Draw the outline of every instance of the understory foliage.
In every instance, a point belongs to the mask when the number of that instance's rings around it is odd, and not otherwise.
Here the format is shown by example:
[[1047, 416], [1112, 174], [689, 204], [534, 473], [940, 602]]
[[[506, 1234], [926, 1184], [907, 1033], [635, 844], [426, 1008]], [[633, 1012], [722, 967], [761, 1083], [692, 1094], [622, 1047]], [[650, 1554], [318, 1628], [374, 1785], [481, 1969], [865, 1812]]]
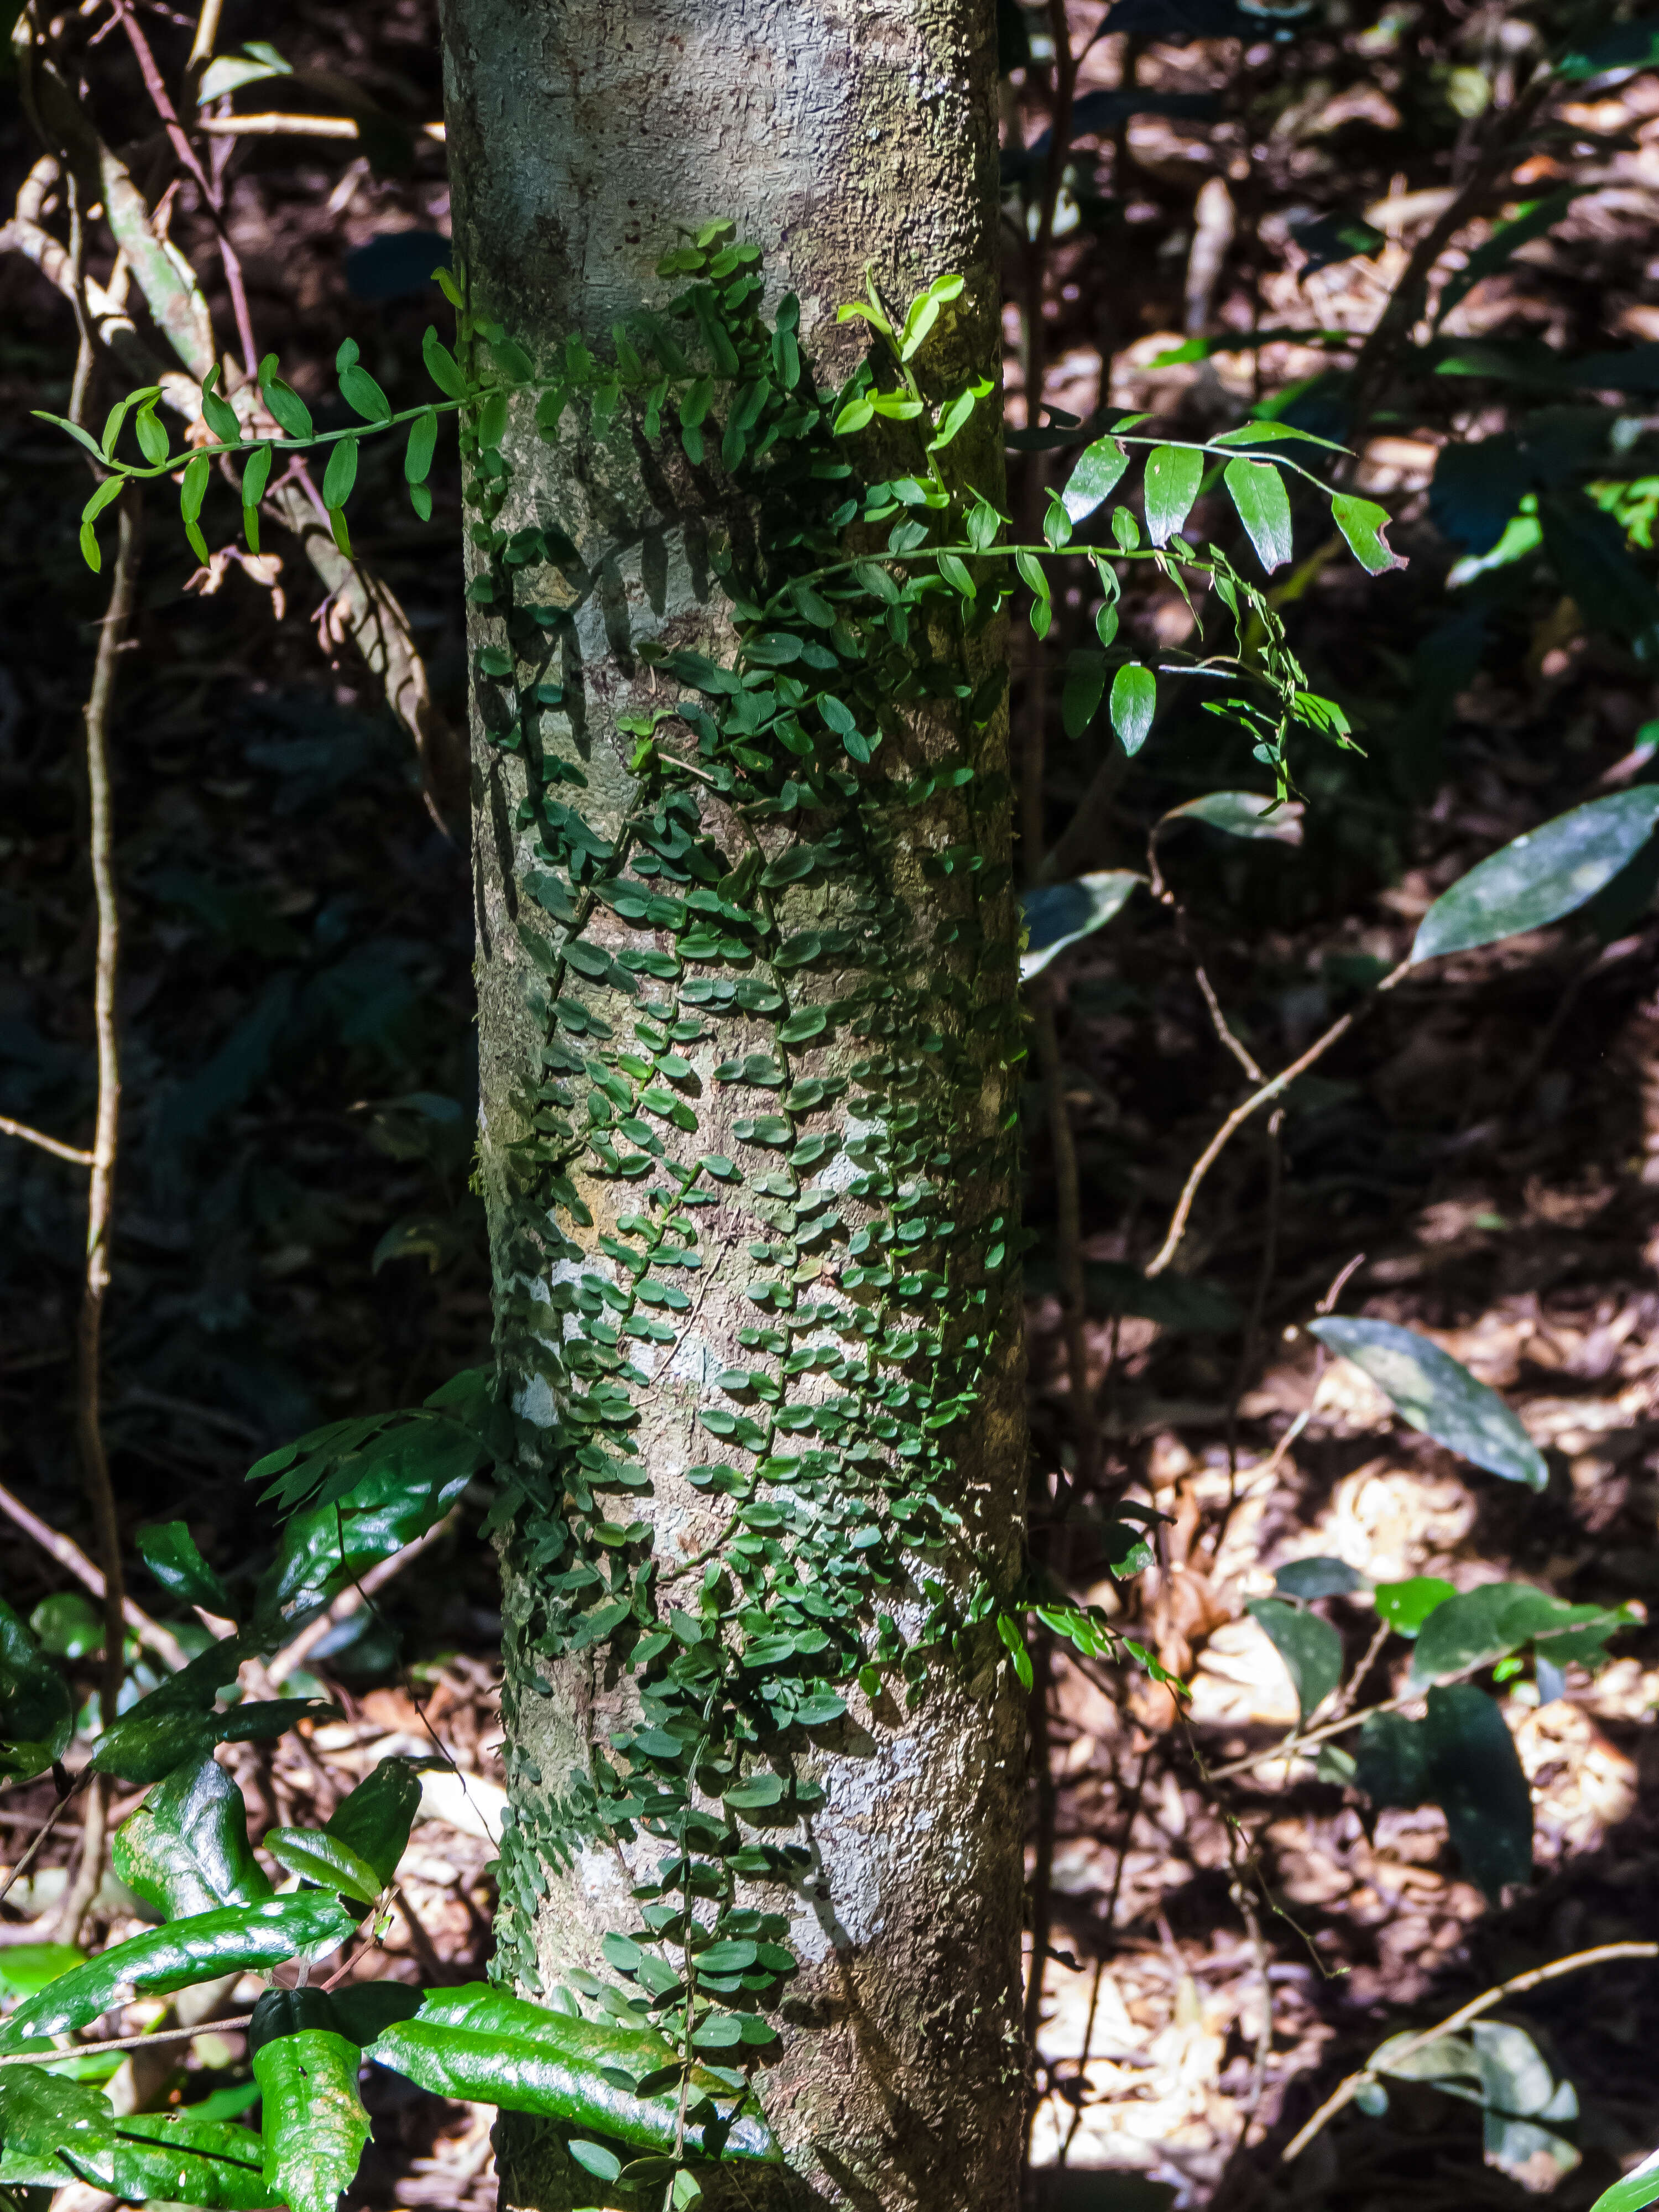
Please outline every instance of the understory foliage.
[[[234, 392], [203, 378], [200, 437], [173, 449], [159, 380], [112, 406], [100, 434], [54, 415], [101, 471], [79, 530], [94, 572], [123, 496], [177, 477], [187, 541], [210, 564], [216, 492], [234, 489], [248, 554], [259, 556], [262, 502], [300, 456], [315, 454], [332, 543], [347, 557], [360, 457], [398, 435], [410, 507], [425, 523], [441, 425], [456, 416], [475, 571], [468, 592], [501, 626], [478, 658], [487, 732], [522, 790], [514, 830], [534, 849], [518, 924], [540, 1056], [502, 1166], [511, 1289], [497, 1307], [498, 1368], [464, 1372], [416, 1408], [330, 1423], [254, 1465], [283, 1533], [250, 1602], [226, 1586], [178, 1521], [140, 1536], [148, 1569], [173, 1599], [233, 1627], [102, 1727], [88, 1770], [149, 1790], [113, 1843], [115, 1869], [158, 1924], [50, 1979], [0, 2025], [0, 2189], [86, 2182], [127, 2200], [329, 2212], [368, 2135], [357, 2081], [366, 2056], [428, 2091], [553, 2118], [598, 2191], [689, 2209], [710, 2165], [775, 2160], [763, 2070], [796, 1964], [781, 1901], [806, 1864], [814, 1734], [843, 1717], [849, 1688], [924, 1698], [931, 1674], [1000, 1656], [1030, 1688], [1032, 1632], [1136, 1664], [1181, 1696], [1155, 1654], [1034, 1564], [1006, 1573], [946, 1503], [951, 1459], [1010, 1328], [1018, 1258], [1016, 1081], [1027, 1049], [1006, 957], [1013, 872], [991, 829], [1007, 803], [997, 619], [1015, 605], [1040, 647], [1078, 578], [1094, 635], [1056, 670], [1066, 735], [1100, 730], [1133, 762], [1173, 690], [1196, 684], [1236, 754], [1236, 777], [1158, 816], [1146, 864], [1027, 889], [1021, 971], [1028, 980], [1161, 881], [1158, 841], [1189, 822], [1253, 844], [1283, 837], [1321, 748], [1356, 752], [1358, 714], [1309, 682], [1274, 577], [1331, 527], [1369, 577], [1394, 569], [1384, 508], [1348, 489], [1343, 441], [1284, 410], [1188, 441], [1147, 431], [1139, 412], [1029, 429], [1066, 461], [1027, 538], [957, 466], [957, 440], [994, 393], [930, 388], [927, 341], [962, 289], [946, 270], [915, 301], [848, 303], [871, 330], [869, 357], [840, 389], [817, 386], [790, 298], [769, 304], [759, 249], [710, 222], [665, 252], [662, 301], [617, 328], [605, 359], [573, 337], [556, 373], [538, 368], [448, 272], [455, 345], [428, 330], [422, 353], [439, 398], [396, 408], [349, 340], [337, 359], [341, 422], [322, 430], [272, 355]], [[276, 1895], [248, 1844], [246, 1807], [214, 1747], [269, 1740], [330, 1710], [308, 1698], [229, 1699], [237, 1676], [447, 1514], [474, 1483], [490, 1486], [487, 1521], [545, 1598], [508, 1632], [550, 1658], [598, 1646], [635, 1684], [641, 1720], [570, 1776], [529, 1774], [547, 1809], [502, 1837], [498, 1982], [456, 1989], [277, 1984], [383, 1929], [420, 1790], [415, 1764], [388, 1758], [319, 1829], [272, 1828], [260, 1842], [299, 1886]], [[1378, 1624], [1407, 1643], [1421, 1716], [1362, 1710], [1325, 1601], [1359, 1587], [1352, 1568], [1303, 1561], [1249, 1608], [1287, 1664], [1301, 1713], [1286, 1745], [1373, 1808], [1439, 1804], [1465, 1870], [1492, 1899], [1532, 1875], [1532, 1806], [1490, 1679], [1599, 1664], [1627, 1613], [1497, 1580], [1464, 1592], [1424, 1576], [1375, 1585]], [[594, 585], [556, 514], [506, 531], [515, 408], [555, 440], [573, 411], [591, 437], [618, 420], [720, 480], [757, 527], [716, 560], [736, 652], [657, 655], [660, 705], [629, 723], [635, 798], [619, 835], [587, 817], [558, 656], [569, 605]], [[61, 2039], [86, 2031], [125, 1990], [171, 1992], [242, 1972], [273, 1977], [249, 2024], [261, 2130], [181, 2112], [118, 2116]], [[669, 1566], [632, 1506], [653, 1480], [628, 1440], [698, 1300], [702, 1210], [719, 1201], [748, 1211], [754, 1319], [701, 1415], [711, 1455], [690, 1475], [726, 1516], [706, 1557]], [[1547, 927], [1584, 907], [1650, 853], [1659, 790], [1644, 784], [1591, 800], [1501, 849], [1440, 894], [1382, 992], [1426, 963]], [[1309, 1334], [1372, 1377], [1402, 1419], [1498, 1479], [1542, 1490], [1545, 1463], [1503, 1401], [1418, 1331], [1309, 1307]], [[1609, 494], [1561, 490], [1539, 443], [1511, 437], [1493, 568], [1544, 556], [1639, 641], [1651, 611]], [[614, 1975], [540, 1987], [529, 1930], [549, 1873], [585, 1842], [644, 1838], [660, 1856], [603, 1948]], [[59, 1776], [76, 1721], [65, 1679], [24, 1620], [0, 1604], [4, 1773]], [[1371, 2077], [1433, 2078], [1502, 2114], [1503, 2067], [1477, 2035], [1426, 2070], [1376, 2052]], [[1127, 586], [1149, 574], [1202, 617], [1194, 644], [1154, 653], [1121, 619]], [[756, 1042], [712, 1071], [733, 1152], [708, 1146], [691, 1055], [717, 1016], [743, 1016]], [[914, 809], [945, 799], [958, 826], [926, 860], [926, 933], [898, 859]], [[1121, 1586], [1151, 1564], [1158, 1516], [1130, 1504], [1097, 1531]], [[580, 1184], [630, 1188], [615, 1232], [598, 1237]], [[1225, 498], [1231, 551], [1192, 524], [1201, 500]], [[1659, 2184], [1632, 2176], [1602, 2202], [1638, 2212]], [[1281, 1099], [1303, 1061], [1252, 1091], [1252, 1111]], [[1531, 213], [1495, 240], [1506, 253], [1539, 232]], [[1599, 361], [1579, 381], [1617, 391], [1620, 368]], [[1591, 81], [1603, 64], [1567, 49], [1562, 69]]]

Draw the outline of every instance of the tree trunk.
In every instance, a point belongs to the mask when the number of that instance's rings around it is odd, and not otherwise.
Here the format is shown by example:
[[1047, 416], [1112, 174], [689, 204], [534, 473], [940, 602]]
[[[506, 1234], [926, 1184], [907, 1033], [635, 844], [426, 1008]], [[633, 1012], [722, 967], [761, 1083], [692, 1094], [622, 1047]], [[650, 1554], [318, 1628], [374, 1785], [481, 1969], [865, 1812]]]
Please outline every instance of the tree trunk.
[[[796, 598], [781, 646], [749, 637], [744, 696], [696, 674], [737, 659], [744, 601], [790, 576], [792, 526], [834, 515], [831, 481], [721, 444], [743, 393], [717, 381], [703, 457], [684, 377], [660, 410], [629, 381], [560, 410], [525, 391], [468, 450], [483, 1175], [490, 1212], [501, 1360], [517, 1419], [519, 1478], [501, 1510], [511, 1823], [502, 1846], [497, 1976], [541, 2002], [660, 2027], [717, 2063], [745, 2061], [787, 2166], [744, 2169], [738, 2191], [700, 2167], [708, 2202], [1009, 2212], [1016, 2193], [1024, 2065], [1019, 2022], [1023, 1703], [994, 1618], [1019, 1576], [1024, 1460], [1011, 1148], [1019, 1043], [1000, 665], [1006, 646], [994, 601], [927, 600], [881, 629], [885, 599]], [[995, 32], [986, 0], [444, 0], [457, 268], [483, 361], [528, 356], [542, 387], [628, 356], [613, 327], [681, 289], [655, 270], [678, 247], [693, 280], [720, 277], [689, 234], [720, 217], [762, 251], [766, 313], [796, 294], [807, 386], [842, 380], [866, 355], [866, 325], [835, 317], [873, 278], [898, 312], [943, 274], [967, 279], [915, 364], [934, 401], [997, 372]], [[504, 2204], [549, 2212], [611, 2199], [545, 2125], [508, 2118], [500, 2129]], [[946, 452], [951, 489], [1001, 490], [994, 399]], [[894, 426], [869, 475], [926, 470], [912, 429]], [[761, 1955], [750, 1972], [693, 1972], [706, 1934]], [[781, 717], [733, 755], [731, 716]], [[698, 323], [671, 323], [699, 368]], [[885, 518], [854, 549], [884, 552]]]

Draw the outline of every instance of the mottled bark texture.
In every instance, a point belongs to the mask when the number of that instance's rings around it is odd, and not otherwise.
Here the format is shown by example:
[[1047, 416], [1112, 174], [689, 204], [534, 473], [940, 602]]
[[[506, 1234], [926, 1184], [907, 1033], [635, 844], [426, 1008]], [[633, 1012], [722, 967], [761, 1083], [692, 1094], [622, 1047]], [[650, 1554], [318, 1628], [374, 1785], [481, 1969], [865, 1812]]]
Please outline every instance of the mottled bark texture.
[[[846, 809], [847, 859], [793, 878], [775, 865], [792, 841], [825, 836], [823, 817], [752, 813], [696, 781], [690, 834], [720, 855], [728, 908], [763, 860], [779, 879], [758, 945], [702, 951], [592, 890], [623, 854], [656, 895], [692, 888], [619, 723], [691, 696], [649, 651], [694, 649], [729, 663], [735, 641], [719, 577], [778, 526], [753, 514], [717, 449], [694, 465], [668, 419], [653, 439], [629, 397], [602, 421], [573, 404], [555, 435], [538, 431], [532, 393], [510, 404], [490, 545], [472, 537], [473, 648], [488, 661], [473, 697], [483, 1170], [490, 1208], [503, 1364], [517, 1412], [526, 1502], [502, 1529], [513, 1828], [503, 1852], [500, 1977], [555, 2002], [574, 1972], [619, 1985], [601, 1941], [639, 1927], [634, 1889], [665, 1847], [584, 1820], [581, 1777], [640, 1717], [639, 1672], [569, 1577], [573, 1556], [595, 1558], [644, 1619], [693, 1602], [733, 1536], [730, 1497], [688, 1479], [727, 1452], [760, 1497], [836, 1522], [826, 1455], [787, 1458], [830, 1388], [804, 1355], [868, 1357], [859, 1409], [818, 1420], [820, 1438], [870, 1438], [836, 1462], [886, 1500], [917, 1363], [967, 1379], [965, 1414], [935, 1423], [931, 1498], [962, 1525], [930, 1568], [957, 1595], [1008, 1593], [1019, 1570], [1023, 1458], [1017, 1319], [1009, 1286], [1017, 973], [1000, 709], [974, 721], [937, 694], [884, 712], [872, 793], [969, 757], [972, 776], [900, 808]], [[572, 333], [610, 360], [616, 322], [672, 295], [655, 266], [686, 228], [720, 217], [763, 250], [767, 301], [799, 295], [801, 345], [819, 384], [839, 381], [865, 351], [866, 326], [834, 319], [866, 277], [898, 308], [947, 270], [968, 279], [920, 366], [934, 397], [996, 371], [994, 9], [983, 0], [444, 0], [457, 260], [470, 304], [556, 380]], [[791, 1881], [740, 1881], [738, 1901], [787, 1918], [801, 1969], [780, 2001], [755, 2081], [788, 2165], [745, 2171], [738, 2195], [704, 2175], [711, 2202], [1008, 2212], [1016, 2192], [1024, 2066], [1018, 2026], [1023, 1703], [984, 1606], [928, 1656], [925, 1694], [910, 1704], [901, 1668], [845, 1684], [846, 1717], [784, 1736], [809, 1809], [763, 1833], [806, 1845]], [[509, 2118], [501, 2127], [504, 2205], [549, 2212], [608, 2200], [546, 2127]], [[980, 688], [1005, 648], [998, 623], [967, 636], [953, 607], [917, 617], [928, 653]], [[586, 1437], [644, 1473], [629, 1493], [565, 1487], [572, 1441]], [[919, 1561], [863, 1610], [872, 1651], [880, 1613], [914, 1641], [930, 1608]], [[1000, 495], [999, 451], [987, 407], [949, 455], [955, 477]], [[923, 1273], [854, 1265], [860, 1229], [903, 1244], [906, 1218], [928, 1227]], [[737, 1063], [778, 1050], [782, 1007], [806, 1030], [766, 1090], [732, 1077]], [[558, 1301], [585, 1278], [617, 1289], [586, 1343]], [[615, 1110], [588, 1152], [568, 1119], [604, 1078]], [[744, 1389], [732, 1374], [777, 1365], [783, 1342], [796, 1346], [797, 1382]], [[596, 863], [547, 827], [562, 804], [611, 854]], [[868, 1007], [899, 994], [921, 1076]], [[768, 951], [817, 931], [831, 950], [786, 975]], [[673, 1195], [711, 1153], [736, 1172], [702, 1178], [678, 1214]], [[514, 613], [488, 580], [507, 532]], [[684, 726], [667, 724], [663, 750], [696, 759]], [[565, 1548], [559, 1513], [601, 1544]], [[878, 1387], [900, 1415], [869, 1430]], [[752, 1133], [783, 1112], [789, 1140]], [[699, 1415], [739, 1420], [732, 1443]]]

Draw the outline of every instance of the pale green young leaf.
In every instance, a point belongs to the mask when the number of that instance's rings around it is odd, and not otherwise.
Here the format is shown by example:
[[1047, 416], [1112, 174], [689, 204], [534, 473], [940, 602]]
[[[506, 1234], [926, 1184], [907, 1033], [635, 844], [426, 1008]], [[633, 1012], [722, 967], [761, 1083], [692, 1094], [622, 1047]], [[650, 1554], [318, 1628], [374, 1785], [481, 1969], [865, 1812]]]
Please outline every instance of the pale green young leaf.
[[965, 281], [960, 275], [950, 274], [938, 278], [910, 306], [899, 341], [900, 359], [907, 362], [914, 357], [933, 329], [942, 307], [962, 295]]
[[1376, 503], [1352, 495], [1341, 494], [1333, 498], [1332, 517], [1358, 563], [1370, 574], [1377, 575], [1407, 563], [1389, 546], [1382, 533], [1391, 520], [1386, 509]]
[[1246, 1608], [1273, 1643], [1289, 1673], [1297, 1697], [1300, 1717], [1304, 1725], [1340, 1680], [1343, 1663], [1343, 1644], [1337, 1629], [1321, 1617], [1276, 1597], [1249, 1600]]

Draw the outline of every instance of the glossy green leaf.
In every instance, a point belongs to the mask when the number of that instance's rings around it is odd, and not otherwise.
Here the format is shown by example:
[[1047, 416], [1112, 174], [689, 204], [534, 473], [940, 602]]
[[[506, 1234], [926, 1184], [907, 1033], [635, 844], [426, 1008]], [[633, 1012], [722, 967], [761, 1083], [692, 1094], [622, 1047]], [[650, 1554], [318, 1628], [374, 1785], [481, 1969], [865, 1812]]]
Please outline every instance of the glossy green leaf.
[[314, 425], [308, 407], [289, 385], [276, 374], [276, 356], [269, 355], [260, 365], [259, 381], [261, 394], [267, 409], [289, 439], [298, 441], [308, 440], [313, 435]]
[[446, 398], [459, 400], [465, 397], [468, 388], [466, 380], [456, 361], [434, 329], [428, 326], [422, 337], [422, 357], [429, 376]]
[[1387, 510], [1376, 503], [1352, 495], [1342, 494], [1333, 498], [1332, 517], [1358, 564], [1369, 574], [1375, 576], [1407, 565], [1406, 560], [1390, 549], [1383, 534], [1391, 520]]
[[378, 424], [390, 421], [392, 410], [387, 397], [378, 383], [359, 362], [351, 362], [339, 374], [342, 394], [354, 411], [368, 422]]
[[356, 1925], [332, 1897], [313, 1893], [275, 1898], [257, 1904], [204, 1912], [142, 1934], [110, 1948], [58, 1979], [16, 2009], [0, 2028], [0, 2045], [10, 2049], [28, 2037], [64, 2033], [84, 2027], [108, 2007], [123, 1983], [145, 1992], [166, 1992], [237, 1972], [264, 1970], [295, 1958], [315, 1960], [325, 1955], [354, 1933]]
[[67, 1683], [59, 1670], [42, 1655], [26, 1625], [9, 1607], [0, 1601], [0, 1777], [29, 1780], [62, 1757], [73, 1731], [73, 1710]]
[[1066, 516], [1075, 525], [1097, 510], [1120, 482], [1128, 465], [1129, 453], [1112, 436], [1105, 436], [1087, 447], [1079, 457], [1062, 494], [1062, 503]]
[[411, 485], [423, 484], [429, 472], [434, 453], [437, 431], [437, 416], [434, 409], [427, 408], [410, 424], [404, 460], [405, 481]]
[[84, 1961], [84, 1954], [75, 1945], [46, 1942], [0, 1946], [0, 1994], [15, 1998], [30, 1997]]
[[60, 2069], [21, 2066], [0, 2069], [0, 2187], [54, 2189], [89, 2179], [118, 2198], [136, 2203], [151, 2199], [213, 2208], [218, 2212], [252, 2212], [268, 2203], [259, 2140], [250, 2130], [205, 2118], [196, 2111], [115, 2116], [106, 2096], [66, 2078]]
[[1060, 884], [1038, 886], [1022, 895], [1021, 906], [1028, 943], [1020, 956], [1021, 981], [1028, 981], [1043, 970], [1059, 953], [1111, 921], [1144, 878], [1130, 871], [1100, 871]]
[[337, 1838], [319, 1832], [273, 1827], [262, 1838], [264, 1848], [282, 1865], [304, 1880], [366, 1905], [373, 1905], [383, 1887], [368, 1862]]
[[354, 2179], [371, 2128], [356, 2086], [362, 2056], [358, 2046], [336, 2033], [313, 2028], [266, 2042], [252, 2057], [252, 2069], [261, 2093], [264, 2184], [295, 2212], [336, 2212], [338, 2198]]
[[99, 2091], [43, 2068], [27, 2065], [0, 2069], [0, 2138], [13, 2169], [56, 2160], [53, 2180], [84, 2179], [114, 2193], [113, 2116], [108, 2101]]
[[358, 467], [359, 447], [357, 437], [350, 436], [340, 440], [333, 446], [324, 474], [322, 495], [325, 507], [331, 510], [342, 509], [355, 484]]
[[1645, 844], [1659, 818], [1659, 787], [1642, 785], [1589, 802], [1511, 842], [1462, 877], [1429, 908], [1419, 928], [1410, 957], [1416, 962], [1492, 943], [1509, 936], [1546, 927], [1585, 904], [1623, 869]]
[[1068, 655], [1061, 702], [1062, 725], [1068, 738], [1079, 737], [1097, 712], [1105, 690], [1106, 663], [1103, 654], [1079, 649]]
[[112, 1839], [112, 1860], [117, 1875], [160, 1917], [173, 1922], [223, 1907], [254, 1904], [270, 1896], [270, 1885], [248, 1844], [245, 1803], [232, 1777], [210, 1755], [167, 1775]]
[[381, 1886], [391, 1883], [406, 1845], [421, 1796], [421, 1774], [410, 1759], [395, 1755], [383, 1759], [340, 1803], [325, 1826], [325, 1833], [347, 1847], [368, 1865]]
[[1599, 2196], [1590, 2209], [1590, 2212], [1645, 2212], [1644, 2209], [1659, 2200], [1659, 2150], [1654, 2151]]
[[28, 1622], [44, 1652], [60, 1658], [78, 1659], [101, 1649], [105, 1626], [102, 1609], [78, 1591], [55, 1593], [40, 1601], [32, 1613]]
[[1237, 837], [1253, 840], [1270, 840], [1294, 846], [1302, 843], [1304, 808], [1300, 802], [1279, 803], [1264, 795], [1249, 792], [1220, 791], [1206, 793], [1170, 811], [1161, 818], [1160, 830], [1176, 828], [1186, 822], [1196, 822]]
[[1322, 1618], [1277, 1598], [1249, 1600], [1246, 1608], [1268, 1637], [1285, 1664], [1297, 1693], [1301, 1717], [1304, 1723], [1340, 1681], [1343, 1661], [1342, 1640], [1337, 1630]]
[[173, 1596], [226, 1619], [234, 1619], [236, 1608], [218, 1575], [205, 1561], [184, 1521], [175, 1521], [138, 1529], [134, 1539], [138, 1552], [155, 1579]]
[[458, 1420], [422, 1411], [400, 1419], [337, 1463], [320, 1455], [320, 1463], [331, 1469], [327, 1482], [350, 1480], [342, 1494], [295, 1513], [287, 1519], [276, 1559], [259, 1587], [259, 1610], [320, 1601], [361, 1576], [369, 1567], [423, 1534], [446, 1513], [486, 1455], [478, 1436]]
[[1223, 477], [1240, 520], [1266, 572], [1269, 574], [1290, 561], [1292, 552], [1292, 527], [1289, 501], [1281, 471], [1271, 463], [1237, 458], [1227, 463]]
[[1154, 449], [1146, 460], [1145, 473], [1145, 512], [1148, 537], [1154, 546], [1161, 546], [1182, 528], [1197, 496], [1203, 477], [1204, 455], [1197, 449], [1165, 445]]
[[1378, 1615], [1397, 1633], [1408, 1639], [1416, 1638], [1432, 1611], [1457, 1595], [1454, 1584], [1435, 1577], [1417, 1577], [1397, 1582], [1378, 1583], [1373, 1591]]
[[[552, 2012], [480, 1984], [428, 1993], [418, 2015], [386, 2031], [368, 2049], [372, 2058], [435, 2094], [558, 2119], [647, 2151], [672, 2154], [679, 2114], [678, 2089], [647, 2096], [632, 2095], [610, 2077], [620, 2074], [638, 2081], [677, 2066], [678, 2054], [667, 2039]], [[763, 2118], [746, 2100], [738, 2106], [723, 2154], [726, 2158], [774, 2160], [777, 2150]], [[713, 2096], [726, 2109], [735, 2101], [725, 2085], [695, 2068], [690, 2082], [694, 2097]], [[694, 2153], [702, 2148], [702, 2127], [693, 2124], [685, 2129], [686, 2147]]]
[[1560, 1665], [1574, 1659], [1593, 1664], [1601, 1655], [1607, 1639], [1626, 1624], [1624, 1610], [1592, 1605], [1573, 1606], [1525, 1583], [1491, 1583], [1445, 1598], [1430, 1612], [1419, 1632], [1412, 1666], [1411, 1681], [1419, 1685], [1497, 1661], [1533, 1642]]
[[1547, 1465], [1516, 1415], [1496, 1393], [1478, 1381], [1463, 1365], [1424, 1336], [1391, 1323], [1359, 1318], [1323, 1317], [1309, 1323], [1310, 1330], [1333, 1351], [1352, 1360], [1378, 1384], [1404, 1420], [1483, 1469], [1540, 1491], [1547, 1481]]
[[601, 2145], [578, 2137], [568, 2139], [566, 2147], [574, 2160], [585, 2171], [603, 2181], [609, 2182], [617, 2179], [622, 2172], [622, 2161], [616, 2154]]
[[1156, 708], [1156, 678], [1152, 670], [1139, 663], [1125, 662], [1116, 672], [1111, 689], [1109, 710], [1112, 725], [1127, 754], [1133, 757], [1143, 745], [1151, 731]]
[[300, 1699], [243, 1701], [220, 1713], [161, 1706], [154, 1692], [98, 1738], [91, 1762], [95, 1771], [141, 1784], [156, 1781], [182, 1765], [197, 1763], [216, 1742], [273, 1741], [303, 1718], [321, 1719], [337, 1717], [338, 1708], [319, 1701]]

